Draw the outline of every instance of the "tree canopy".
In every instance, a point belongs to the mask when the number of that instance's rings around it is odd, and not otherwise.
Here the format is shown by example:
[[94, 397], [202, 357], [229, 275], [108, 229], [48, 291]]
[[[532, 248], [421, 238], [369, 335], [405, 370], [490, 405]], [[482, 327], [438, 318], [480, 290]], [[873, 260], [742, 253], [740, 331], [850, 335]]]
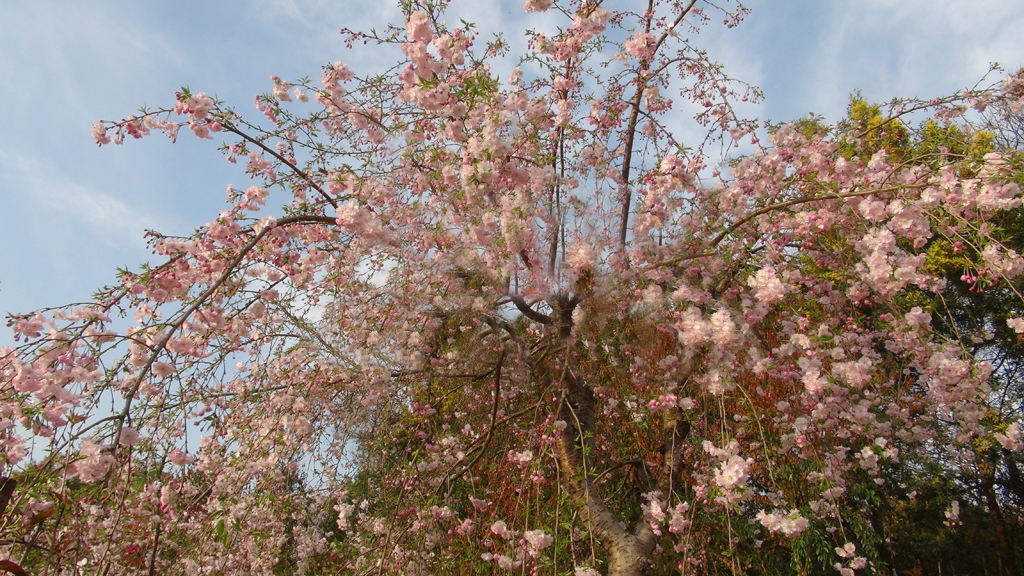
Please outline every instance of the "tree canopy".
[[556, 35], [529, 30], [530, 48], [508, 79], [496, 78], [490, 64], [512, 57], [500, 38], [484, 43], [468, 23], [446, 24], [445, 2], [403, 3], [405, 22], [379, 32], [344, 31], [353, 45], [400, 48], [402, 60], [386, 71], [361, 74], [336, 61], [318, 79], [280, 80], [255, 102], [263, 117], [249, 118], [205, 93], [181, 89], [173, 105], [93, 127], [99, 145], [187, 129], [200, 139], [224, 138], [220, 150], [254, 179], [246, 189], [229, 187], [226, 209], [187, 237], [148, 234], [156, 260], [97, 293], [93, 302], [9, 316], [19, 345], [0, 351], [1, 570], [45, 574], [608, 574], [973, 573], [1017, 574], [1024, 487], [1020, 478], [1024, 312], [1021, 213], [1024, 158], [1002, 131], [1024, 104], [1024, 73], [948, 96], [875, 105], [854, 96], [846, 119], [833, 126], [813, 117], [776, 125], [740, 117], [735, 103], [760, 99], [757, 89], [733, 78], [690, 40], [718, 20], [735, 27], [747, 12], [695, 0], [623, 4], [526, 0], [525, 11], [552, 11], [562, 20]]

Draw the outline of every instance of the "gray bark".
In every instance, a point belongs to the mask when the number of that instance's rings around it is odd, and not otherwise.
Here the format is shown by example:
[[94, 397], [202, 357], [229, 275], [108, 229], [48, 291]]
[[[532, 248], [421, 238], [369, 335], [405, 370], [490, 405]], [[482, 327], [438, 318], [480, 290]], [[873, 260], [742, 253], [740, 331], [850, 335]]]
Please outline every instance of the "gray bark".
[[[596, 426], [595, 417], [595, 399], [592, 388], [574, 370], [572, 338], [572, 311], [576, 303], [562, 299], [552, 302], [553, 312], [546, 337], [534, 350], [530, 362], [534, 376], [543, 389], [553, 388], [559, 391], [558, 417], [568, 424], [557, 436], [555, 446], [563, 482], [583, 523], [589, 527], [606, 548], [609, 555], [608, 576], [639, 576], [645, 573], [658, 539], [647, 523], [642, 520], [631, 532], [608, 506], [595, 485], [596, 477], [591, 460], [595, 447]], [[681, 419], [679, 409], [665, 410], [663, 424], [663, 441], [664, 459], [653, 489], [670, 493], [674, 486], [678, 486], [681, 469], [679, 450], [690, 429], [689, 424]]]

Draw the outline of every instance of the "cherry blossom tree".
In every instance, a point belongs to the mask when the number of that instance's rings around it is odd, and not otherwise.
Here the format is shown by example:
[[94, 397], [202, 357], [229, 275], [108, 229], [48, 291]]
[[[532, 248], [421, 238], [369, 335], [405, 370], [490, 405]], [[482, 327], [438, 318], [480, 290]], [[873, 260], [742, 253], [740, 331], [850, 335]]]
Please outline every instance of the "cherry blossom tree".
[[[161, 132], [173, 140], [184, 126], [200, 139], [224, 138], [227, 160], [242, 163], [253, 184], [229, 189], [226, 209], [189, 237], [149, 234], [157, 261], [99, 291], [93, 302], [9, 317], [19, 346], [0, 351], [3, 541], [7, 572], [98, 574], [459, 573], [575, 574], [860, 572], [894, 567], [892, 507], [914, 500], [915, 481], [981, 467], [990, 448], [1021, 451], [1020, 410], [993, 410], [1006, 382], [977, 346], [997, 330], [1007, 343], [1024, 331], [1024, 302], [1015, 283], [1024, 262], [998, 224], [1021, 206], [1022, 156], [978, 141], [967, 114], [1024, 103], [1024, 77], [1017, 75], [942, 98], [854, 110], [848, 122], [763, 125], [740, 116], [737, 104], [759, 99], [758, 90], [732, 78], [692, 41], [702, 30], [739, 24], [747, 9], [704, 2], [651, 1], [645, 6], [527, 0], [525, 10], [559, 18], [557, 34], [529, 31], [530, 46], [506, 80], [492, 70], [511, 60], [501, 39], [483, 43], [470, 26], [445, 23], [443, 2], [406, 3], [404, 25], [373, 34], [345, 31], [352, 45], [400, 48], [402, 61], [384, 73], [358, 74], [339, 61], [324, 68], [319, 81], [272, 78], [271, 92], [255, 98], [260, 118], [249, 118], [204, 93], [181, 90], [173, 106], [93, 127], [100, 146]], [[1011, 303], [968, 332], [935, 315], [951, 283], [1000, 288]], [[953, 530], [976, 502], [951, 500], [939, 520]], [[945, 129], [943, 144], [926, 132]], [[1014, 574], [1012, 550], [1002, 569]]]

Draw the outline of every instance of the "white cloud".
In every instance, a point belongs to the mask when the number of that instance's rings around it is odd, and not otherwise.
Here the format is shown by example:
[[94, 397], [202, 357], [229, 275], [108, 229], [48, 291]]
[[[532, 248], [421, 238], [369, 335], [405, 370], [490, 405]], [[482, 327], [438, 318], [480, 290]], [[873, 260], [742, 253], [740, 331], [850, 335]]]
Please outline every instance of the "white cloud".
[[1010, 3], [991, 0], [967, 2], [959, 0], [860, 0], [832, 4], [817, 45], [813, 50], [805, 86], [809, 87], [811, 96], [807, 104], [831, 115], [842, 112], [848, 92], [861, 88], [869, 99], [884, 101], [896, 97], [933, 97], [971, 86], [984, 76], [992, 62], [999, 61], [1010, 66], [1024, 64], [1024, 46], [1018, 40], [1020, 30], [1024, 30], [1024, 14]]
[[58, 167], [35, 158], [14, 153], [0, 149], [0, 171], [6, 174], [6, 186], [12, 195], [20, 193], [22, 200], [28, 204], [31, 212], [38, 214], [59, 214], [62, 221], [89, 231], [93, 241], [99, 240], [108, 245], [133, 244], [140, 247], [144, 246], [141, 230], [158, 228], [158, 222], [146, 214], [134, 209], [115, 197], [92, 189], [63, 174]]
[[0, 27], [0, 48], [6, 56], [0, 60], [0, 74], [18, 79], [21, 90], [10, 93], [11, 103], [29, 106], [43, 92], [61, 94], [62, 114], [70, 109], [83, 114], [97, 98], [104, 93], [123, 92], [122, 86], [152, 82], [166, 68], [182, 70], [188, 66], [187, 59], [169, 42], [160, 27], [150, 27], [148, 22], [133, 21], [128, 14], [99, 5], [88, 7], [78, 4], [23, 3], [12, 14], [7, 14], [8, 24]]

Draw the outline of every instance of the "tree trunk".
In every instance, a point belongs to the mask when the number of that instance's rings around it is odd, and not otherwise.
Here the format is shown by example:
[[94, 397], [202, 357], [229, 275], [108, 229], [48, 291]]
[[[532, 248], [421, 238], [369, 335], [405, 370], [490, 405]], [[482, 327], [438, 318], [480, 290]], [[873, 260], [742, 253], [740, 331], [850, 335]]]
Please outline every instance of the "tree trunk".
[[[576, 303], [562, 299], [551, 303], [553, 312], [545, 341], [535, 347], [530, 360], [531, 369], [542, 389], [554, 388], [559, 390], [558, 418], [566, 423], [565, 429], [556, 435], [556, 454], [563, 481], [581, 519], [605, 546], [609, 553], [608, 576], [639, 576], [645, 573], [658, 539], [647, 523], [641, 520], [631, 533], [608, 506], [596, 488], [591, 456], [595, 448], [596, 425], [595, 418], [595, 397], [592, 389], [574, 370], [572, 338], [572, 311]], [[664, 458], [655, 488], [671, 492], [680, 472], [679, 450], [690, 429], [689, 423], [682, 420], [678, 408], [665, 411], [663, 448]]]
[[1024, 481], [1022, 481], [1021, 474], [1016, 462], [1014, 459], [1014, 455], [1010, 450], [1002, 449], [1001, 452], [1003, 459], [1008, 471], [1008, 479], [1005, 485], [1015, 494], [1020, 505], [1024, 506]]
[[17, 485], [17, 481], [12, 478], [4, 477], [0, 477], [0, 517], [5, 515], [11, 498]]
[[1001, 511], [994, 488], [994, 478], [990, 475], [982, 475], [981, 488], [986, 500], [988, 509], [996, 528], [999, 541], [1000, 557], [1004, 576], [1019, 576], [1016, 564], [1015, 552], [1009, 538], [1006, 526]]

